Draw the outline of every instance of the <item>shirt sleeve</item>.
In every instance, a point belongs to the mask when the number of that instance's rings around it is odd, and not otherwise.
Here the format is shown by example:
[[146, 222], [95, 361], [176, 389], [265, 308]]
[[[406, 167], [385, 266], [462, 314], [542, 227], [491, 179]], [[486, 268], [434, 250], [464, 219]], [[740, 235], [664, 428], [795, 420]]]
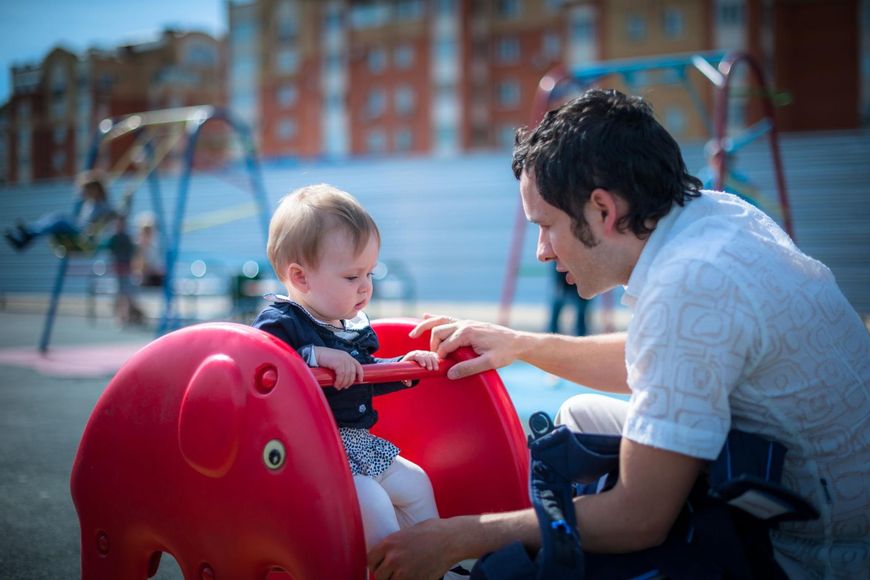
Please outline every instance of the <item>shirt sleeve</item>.
[[296, 350], [308, 366], [314, 367], [318, 366], [313, 346], [309, 341], [305, 340], [293, 318], [282, 314], [273, 308], [267, 306], [257, 317], [251, 325], [280, 339]]
[[733, 278], [706, 261], [682, 259], [663, 265], [648, 281], [647, 290], [640, 296], [629, 331], [626, 347], [628, 382], [632, 392], [623, 435], [632, 441], [694, 457], [711, 460], [718, 456], [731, 425], [730, 394], [745, 376], [754, 359], [753, 352], [759, 335], [758, 320], [748, 295]]

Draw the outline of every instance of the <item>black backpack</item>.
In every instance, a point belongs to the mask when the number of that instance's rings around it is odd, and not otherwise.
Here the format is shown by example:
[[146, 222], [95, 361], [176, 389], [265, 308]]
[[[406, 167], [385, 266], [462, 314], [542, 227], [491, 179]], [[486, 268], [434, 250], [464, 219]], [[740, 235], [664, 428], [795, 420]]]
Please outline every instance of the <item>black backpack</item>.
[[815, 519], [819, 514], [811, 504], [780, 485], [786, 448], [780, 443], [738, 430], [731, 430], [719, 456], [698, 479], [667, 539], [659, 546], [628, 554], [598, 554], [584, 552], [577, 528], [572, 498], [576, 495], [594, 494], [610, 489], [618, 479], [620, 436], [574, 433], [562, 426], [555, 428], [546, 413], [536, 413], [530, 420], [532, 435], [528, 438], [531, 455], [530, 496], [540, 525], [542, 548], [532, 555], [518, 542], [482, 557], [472, 569], [471, 580], [549, 580], [591, 578], [626, 579], [671, 578], [675, 579], [734, 578], [787, 578], [774, 559], [769, 530], [781, 521]]

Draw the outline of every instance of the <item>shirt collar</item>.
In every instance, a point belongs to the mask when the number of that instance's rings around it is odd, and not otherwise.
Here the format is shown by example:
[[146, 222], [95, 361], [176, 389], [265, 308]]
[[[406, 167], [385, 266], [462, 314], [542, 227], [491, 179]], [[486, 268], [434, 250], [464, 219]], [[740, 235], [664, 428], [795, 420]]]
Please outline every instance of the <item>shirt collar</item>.
[[360, 310], [353, 319], [341, 320], [343, 326], [339, 327], [319, 320], [312, 315], [305, 307], [286, 295], [281, 295], [273, 293], [268, 293], [263, 297], [274, 302], [291, 304], [308, 316], [309, 319], [316, 324], [334, 331], [343, 332], [341, 331], [359, 332], [370, 326], [370, 322], [366, 314]]
[[[630, 308], [634, 307], [646, 284], [652, 266], [659, 252], [666, 244], [670, 238], [675, 223], [686, 206], [684, 205], [673, 204], [671, 210], [657, 222], [655, 228], [648, 238], [632, 271], [621, 300], [622, 304]], [[694, 200], [687, 200], [686, 205]]]

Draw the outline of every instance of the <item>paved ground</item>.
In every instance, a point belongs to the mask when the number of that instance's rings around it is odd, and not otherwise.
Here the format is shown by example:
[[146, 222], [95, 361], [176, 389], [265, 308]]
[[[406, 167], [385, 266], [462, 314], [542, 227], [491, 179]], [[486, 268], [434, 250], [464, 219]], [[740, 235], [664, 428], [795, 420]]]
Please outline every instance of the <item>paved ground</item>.
[[[0, 370], [0, 578], [12, 580], [78, 578], [79, 574], [79, 537], [78, 522], [69, 492], [70, 470], [82, 431], [92, 408], [107, 382], [106, 377], [72, 379], [47, 376], [19, 366], [1, 365]], [[96, 343], [137, 342], [144, 344], [151, 338], [151, 332], [120, 330], [105, 318], [93, 326], [84, 317], [64, 316], [58, 322], [54, 343], [58, 345], [76, 344], [84, 341]], [[0, 348], [37, 345], [43, 317], [39, 314], [0, 312]]]

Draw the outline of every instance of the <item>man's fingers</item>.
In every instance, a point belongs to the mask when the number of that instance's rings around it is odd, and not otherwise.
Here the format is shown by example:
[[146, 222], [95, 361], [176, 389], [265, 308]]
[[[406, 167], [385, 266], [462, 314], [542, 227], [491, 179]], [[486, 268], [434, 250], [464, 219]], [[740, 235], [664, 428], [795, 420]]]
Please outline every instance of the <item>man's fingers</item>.
[[430, 340], [430, 350], [436, 353], [439, 358], [445, 358], [452, 352], [461, 347], [470, 344], [465, 339], [463, 331], [455, 323], [434, 328]]
[[484, 354], [473, 359], [457, 363], [448, 370], [447, 377], [452, 380], [464, 378], [493, 368]]
[[416, 325], [409, 333], [410, 338], [417, 338], [439, 323], [440, 316], [434, 316], [424, 312], [423, 320]]
[[422, 321], [415, 326], [416, 327], [409, 332], [409, 337], [414, 338], [419, 337], [429, 330], [437, 326], [453, 322], [455, 322], [455, 318], [444, 315], [433, 315], [428, 313], [424, 313]]

